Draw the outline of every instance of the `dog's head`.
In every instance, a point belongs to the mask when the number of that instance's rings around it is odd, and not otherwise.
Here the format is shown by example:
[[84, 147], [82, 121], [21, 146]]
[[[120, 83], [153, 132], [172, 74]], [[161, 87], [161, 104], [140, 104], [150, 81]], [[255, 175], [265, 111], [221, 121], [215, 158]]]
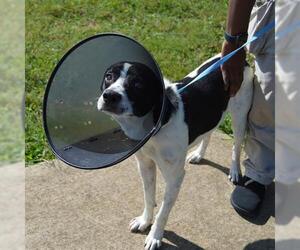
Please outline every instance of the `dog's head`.
[[157, 77], [152, 70], [143, 64], [134, 62], [124, 62], [120, 63], [114, 64], [108, 68], [104, 75], [104, 78], [101, 86], [102, 94], [98, 100], [97, 105], [98, 110], [100, 110], [115, 116], [134, 116], [141, 117], [158, 107], [160, 108], [162, 96], [162, 87]]

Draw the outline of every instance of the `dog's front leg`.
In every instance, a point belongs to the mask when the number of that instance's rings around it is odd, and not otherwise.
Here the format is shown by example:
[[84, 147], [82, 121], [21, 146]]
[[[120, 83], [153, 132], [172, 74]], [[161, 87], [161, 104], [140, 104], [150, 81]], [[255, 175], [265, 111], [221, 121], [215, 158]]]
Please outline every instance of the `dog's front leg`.
[[184, 159], [180, 165], [176, 166], [170, 164], [166, 164], [160, 168], [163, 176], [166, 182], [166, 185], [164, 199], [162, 204], [149, 233], [145, 241], [145, 249], [150, 250], [158, 248], [161, 246], [161, 242], [163, 235], [165, 226], [170, 212], [177, 198], [184, 176]]
[[144, 196], [144, 200], [145, 206], [142, 215], [135, 218], [131, 220], [129, 227], [131, 232], [144, 231], [151, 224], [153, 217], [153, 212], [155, 205], [155, 200], [156, 178], [156, 168], [155, 164], [151, 159], [147, 157], [141, 152], [136, 152], [136, 156], [138, 163], [138, 168], [143, 182]]

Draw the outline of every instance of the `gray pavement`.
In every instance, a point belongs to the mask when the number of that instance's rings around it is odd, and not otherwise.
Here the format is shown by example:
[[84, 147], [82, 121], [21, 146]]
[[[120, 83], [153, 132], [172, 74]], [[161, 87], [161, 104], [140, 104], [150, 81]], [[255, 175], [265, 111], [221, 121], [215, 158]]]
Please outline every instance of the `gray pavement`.
[[25, 243], [25, 189], [25, 173], [24, 162], [12, 164], [10, 165], [0, 166], [0, 250], [23, 250]]
[[[143, 245], [146, 235], [129, 233], [128, 224], [132, 218], [141, 214], [143, 207], [143, 196], [141, 183], [135, 162], [135, 158], [131, 157], [120, 164], [106, 169], [90, 171], [75, 169], [67, 166], [58, 161], [50, 161], [26, 168], [26, 249], [126, 249], [130, 250], [143, 249]], [[268, 198], [264, 204], [260, 215], [256, 220], [248, 221], [240, 217], [232, 208], [229, 201], [233, 187], [227, 179], [231, 156], [232, 139], [221, 133], [217, 132], [213, 135], [207, 151], [206, 158], [200, 165], [187, 164], [185, 179], [177, 201], [170, 215], [165, 231], [162, 249], [182, 249], [186, 250], [201, 249], [274, 249], [274, 213], [273, 209], [274, 197], [274, 184], [268, 190]], [[157, 204], [160, 205], [164, 191], [164, 183], [159, 173], [157, 189]]]

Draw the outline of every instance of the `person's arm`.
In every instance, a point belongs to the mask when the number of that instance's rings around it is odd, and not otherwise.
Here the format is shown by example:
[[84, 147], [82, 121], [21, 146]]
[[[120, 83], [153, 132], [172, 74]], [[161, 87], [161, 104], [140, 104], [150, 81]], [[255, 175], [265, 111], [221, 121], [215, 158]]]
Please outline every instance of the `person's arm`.
[[[255, 0], [229, 0], [229, 4], [227, 20], [226, 27], [226, 33], [231, 36], [235, 36], [247, 33], [250, 16]], [[221, 66], [222, 73], [225, 84], [225, 89], [229, 89], [230, 96], [234, 96], [239, 89], [243, 80], [243, 71], [245, 63], [246, 53], [244, 48], [234, 55], [234, 56]], [[223, 43], [221, 55], [224, 56], [229, 53], [238, 48], [238, 45], [232, 42], [225, 41]]]

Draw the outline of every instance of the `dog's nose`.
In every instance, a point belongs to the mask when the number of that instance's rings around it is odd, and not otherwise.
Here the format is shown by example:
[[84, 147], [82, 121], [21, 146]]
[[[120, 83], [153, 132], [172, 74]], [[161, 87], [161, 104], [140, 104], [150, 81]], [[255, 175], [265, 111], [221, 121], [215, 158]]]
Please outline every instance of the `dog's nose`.
[[122, 98], [121, 94], [118, 93], [112, 90], [106, 90], [103, 94], [103, 98], [105, 102], [110, 103], [115, 103], [121, 100], [121, 96]]

